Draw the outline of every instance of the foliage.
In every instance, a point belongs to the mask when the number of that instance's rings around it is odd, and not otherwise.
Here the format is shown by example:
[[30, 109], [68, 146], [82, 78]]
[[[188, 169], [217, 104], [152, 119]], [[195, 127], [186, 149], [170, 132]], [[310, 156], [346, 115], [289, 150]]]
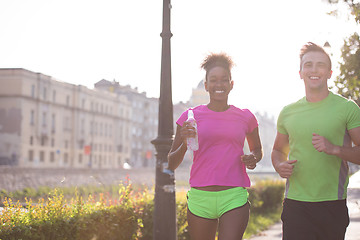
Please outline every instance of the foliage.
[[[359, 25], [360, 21], [360, 2], [359, 2], [355, 0], [341, 0], [343, 1], [335, 0], [328, 0], [329, 3], [334, 4], [339, 4], [339, 2], [341, 2], [345, 3], [348, 7], [351, 15], [354, 16], [354, 19]], [[336, 9], [329, 13], [331, 15], [337, 16], [338, 14], [338, 10]]]
[[245, 232], [244, 237], [246, 239], [266, 229], [271, 225], [280, 220], [280, 216], [282, 208], [282, 204], [284, 196], [284, 190], [285, 186], [283, 181], [275, 181], [268, 180], [257, 182], [255, 186], [248, 189], [249, 193], [249, 200], [251, 204], [251, 213], [248, 225]]
[[[119, 185], [81, 185], [83, 186], [61, 187], [56, 188], [64, 195], [64, 198], [71, 198], [76, 195], [82, 196], [83, 198], [87, 198], [90, 194], [94, 197], [98, 197], [102, 193], [106, 193], [114, 198], [119, 197]], [[33, 200], [37, 200], [41, 198], [47, 198], [49, 194], [54, 190], [47, 186], [41, 186], [37, 188], [33, 188], [27, 187], [21, 190], [13, 191], [15, 192], [9, 192], [3, 189], [0, 189], [0, 202], [2, 203], [6, 198], [10, 198], [16, 201], [25, 202], [25, 197]], [[132, 184], [132, 190], [137, 193], [137, 192], [141, 192], [145, 190], [147, 186], [141, 185], [136, 185]], [[125, 183], [127, 186], [129, 179]]]
[[78, 194], [68, 202], [64, 198], [63, 193], [56, 189], [50, 194], [46, 200], [42, 197], [36, 205], [30, 200], [26, 200], [26, 208], [22, 208], [20, 201], [14, 202], [10, 199], [6, 198], [0, 220], [0, 239], [40, 239], [75, 239], [79, 240], [92, 239], [124, 239], [122, 240], [136, 239], [141, 231], [141, 223], [138, 219], [139, 216], [143, 216], [143, 210], [147, 204], [151, 204], [152, 200], [148, 197], [144, 198], [141, 194], [133, 194], [131, 185], [126, 186], [120, 185], [119, 195], [119, 199], [113, 199], [108, 195], [102, 193], [96, 198], [90, 194], [86, 202]]
[[[341, 50], [342, 50], [342, 62], [340, 62], [340, 75], [336, 77], [335, 85], [338, 89], [338, 93], [344, 96], [344, 97], [352, 99], [360, 106], [360, 67], [360, 42], [359, 35], [356, 31], [354, 34], [347, 39], [344, 40], [344, 45]], [[360, 24], [360, 2], [353, 0], [344, 0], [341, 2], [347, 4], [351, 15], [354, 16], [354, 19], [357, 24]], [[334, 3], [339, 4], [340, 0], [329, 0], [330, 3]], [[329, 14], [331, 14], [336, 16], [338, 11], [337, 9]]]
[[342, 48], [342, 57], [343, 61], [340, 65], [340, 75], [336, 79], [335, 84], [338, 89], [338, 93], [348, 98], [353, 99], [360, 107], [360, 46], [360, 39], [358, 33], [354, 33], [349, 39], [344, 41], [344, 45]]
[[[152, 216], [154, 208], [153, 203], [153, 195], [146, 189], [136, 192], [131, 184], [125, 185], [121, 184], [117, 188], [119, 197], [113, 198], [110, 193], [89, 194], [88, 198], [84, 200], [82, 195], [77, 191], [69, 201], [65, 197], [61, 189], [56, 189], [46, 194], [46, 198], [41, 198], [35, 203], [30, 199], [26, 198], [26, 207], [24, 208], [20, 202], [7, 198], [3, 201], [4, 207], [1, 213], [0, 224], [0, 239], [13, 240], [23, 239], [40, 240], [46, 239], [77, 240], [102, 239], [117, 240], [152, 240], [153, 220]], [[284, 187], [282, 182], [265, 181], [257, 183], [255, 187], [249, 189], [249, 199], [252, 203], [250, 220], [244, 237], [251, 236], [279, 219]], [[189, 239], [188, 227], [186, 217], [187, 213], [186, 196], [186, 191], [181, 191], [176, 194], [178, 240], [185, 240]], [[33, 191], [28, 191], [33, 194]]]

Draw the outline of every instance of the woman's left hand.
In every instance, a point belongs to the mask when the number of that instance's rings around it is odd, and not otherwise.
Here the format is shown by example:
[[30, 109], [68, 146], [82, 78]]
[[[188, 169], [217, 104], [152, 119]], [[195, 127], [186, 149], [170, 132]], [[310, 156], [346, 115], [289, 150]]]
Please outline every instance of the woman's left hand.
[[253, 153], [249, 153], [251, 154], [241, 156], [241, 160], [245, 165], [248, 169], [255, 169], [256, 165], [258, 161], [256, 157]]

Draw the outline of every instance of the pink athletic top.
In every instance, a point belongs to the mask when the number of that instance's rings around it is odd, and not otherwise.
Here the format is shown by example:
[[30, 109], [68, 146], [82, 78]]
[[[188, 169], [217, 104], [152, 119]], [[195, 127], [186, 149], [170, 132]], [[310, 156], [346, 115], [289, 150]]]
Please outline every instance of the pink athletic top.
[[[242, 162], [240, 157], [244, 154], [243, 149], [246, 135], [254, 130], [258, 125], [256, 118], [248, 109], [240, 109], [232, 105], [229, 109], [223, 112], [215, 112], [211, 110], [205, 105], [201, 105], [194, 108], [193, 109], [195, 119], [197, 122], [199, 146], [198, 150], [194, 152], [194, 158], [190, 174], [190, 178], [189, 182], [191, 187], [200, 187], [213, 185], [228, 186], [250, 187], [250, 181], [246, 171], [246, 167]], [[187, 109], [180, 117], [176, 123], [181, 126], [187, 119]]]

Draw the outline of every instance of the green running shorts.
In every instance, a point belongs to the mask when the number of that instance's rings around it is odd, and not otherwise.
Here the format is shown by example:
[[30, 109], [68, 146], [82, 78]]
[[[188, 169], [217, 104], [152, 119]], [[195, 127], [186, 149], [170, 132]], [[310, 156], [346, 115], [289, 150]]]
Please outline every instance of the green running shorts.
[[195, 188], [191, 188], [187, 193], [187, 201], [188, 207], [190, 212], [195, 215], [203, 218], [212, 219], [217, 219], [221, 217], [225, 213], [236, 208], [244, 206], [248, 201], [248, 192], [246, 188], [242, 187], [236, 187], [221, 191], [209, 191], [199, 190]]

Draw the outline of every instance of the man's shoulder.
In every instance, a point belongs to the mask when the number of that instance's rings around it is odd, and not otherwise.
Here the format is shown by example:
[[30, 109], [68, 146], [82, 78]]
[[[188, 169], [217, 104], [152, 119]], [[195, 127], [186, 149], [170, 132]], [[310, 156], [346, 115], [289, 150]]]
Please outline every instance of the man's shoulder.
[[304, 104], [305, 98], [306, 97], [304, 97], [300, 99], [285, 106], [283, 108], [281, 112], [284, 112], [291, 111], [291, 110], [296, 108]]
[[335, 102], [339, 104], [344, 107], [355, 108], [359, 108], [359, 107], [354, 100], [346, 98], [345, 97], [341, 95], [336, 93], [330, 92], [331, 95], [333, 100], [331, 104], [335, 104], [333, 103]]

